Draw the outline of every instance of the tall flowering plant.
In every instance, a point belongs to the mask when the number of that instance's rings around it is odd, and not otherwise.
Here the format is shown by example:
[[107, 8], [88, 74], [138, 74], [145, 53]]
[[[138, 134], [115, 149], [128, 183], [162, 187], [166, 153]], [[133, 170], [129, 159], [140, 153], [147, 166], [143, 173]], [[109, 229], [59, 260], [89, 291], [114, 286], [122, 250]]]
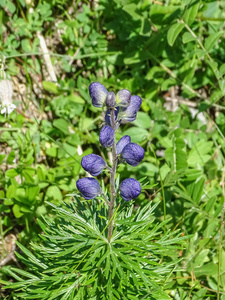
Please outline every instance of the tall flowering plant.
[[[102, 84], [95, 82], [90, 85], [89, 90], [93, 105], [97, 107], [106, 107], [105, 124], [100, 131], [99, 140], [102, 146], [112, 150], [112, 160], [111, 167], [99, 154], [90, 154], [83, 157], [81, 163], [83, 169], [91, 175], [77, 180], [76, 185], [82, 197], [90, 201], [82, 201], [76, 195], [71, 203], [64, 202], [59, 206], [49, 203], [56, 212], [55, 219], [37, 220], [43, 232], [40, 236], [42, 243], [31, 243], [31, 251], [18, 243], [19, 250], [16, 257], [28, 267], [26, 271], [13, 267], [4, 267], [3, 272], [15, 279], [8, 281], [0, 280], [4, 287], [13, 290], [12, 295], [16, 299], [66, 300], [101, 299], [107, 300], [120, 299], [154, 299], [158, 300], [169, 299], [168, 290], [173, 285], [172, 278], [172, 270], [178, 261], [178, 257], [184, 237], [180, 237], [179, 230], [163, 232], [163, 227], [169, 220], [158, 223], [154, 221], [153, 212], [158, 203], [152, 204], [151, 202], [135, 210], [132, 204], [126, 205], [127, 201], [137, 198], [141, 192], [140, 182], [133, 178], [127, 178], [118, 184], [119, 175], [116, 179], [117, 166], [121, 163], [126, 163], [132, 166], [136, 166], [144, 159], [145, 151], [141, 146], [132, 142], [132, 137], [126, 135], [116, 142], [116, 132], [121, 124], [135, 120], [141, 104], [141, 97], [132, 95], [128, 90], [124, 89], [116, 94], [112, 91], [108, 92]], [[103, 188], [95, 177], [101, 174], [106, 168], [110, 175], [110, 195], [106, 194]], [[106, 200], [98, 202], [96, 198]], [[124, 205], [118, 205], [120, 199]]]
[[[109, 92], [103, 85], [97, 82], [92, 82], [89, 87], [89, 93], [92, 100], [92, 104], [96, 107], [106, 107], [105, 121], [106, 125], [101, 130], [99, 136], [99, 140], [102, 146], [108, 148], [112, 148], [112, 165], [110, 168], [103, 158], [95, 154], [90, 154], [82, 158], [81, 164], [84, 170], [93, 176], [98, 176], [106, 167], [110, 173], [110, 199], [106, 199], [109, 206], [109, 214], [108, 218], [109, 222], [108, 235], [108, 241], [110, 242], [112, 236], [114, 223], [112, 219], [117, 196], [119, 192], [123, 200], [129, 201], [138, 197], [141, 192], [141, 185], [136, 179], [130, 178], [123, 180], [119, 187], [119, 191], [116, 190], [115, 183], [116, 172], [118, 164], [125, 162], [132, 166], [136, 166], [143, 160], [145, 153], [144, 149], [136, 143], [131, 143], [131, 137], [127, 135], [123, 136], [116, 144], [116, 132], [121, 124], [135, 120], [141, 105], [142, 101], [139, 96], [131, 96], [131, 92], [126, 89], [122, 89], [116, 94], [112, 91]], [[98, 181], [94, 178], [87, 177], [77, 180], [77, 187], [81, 194], [86, 199], [92, 199], [99, 195], [103, 194], [104, 198], [108, 197], [103, 192]]]

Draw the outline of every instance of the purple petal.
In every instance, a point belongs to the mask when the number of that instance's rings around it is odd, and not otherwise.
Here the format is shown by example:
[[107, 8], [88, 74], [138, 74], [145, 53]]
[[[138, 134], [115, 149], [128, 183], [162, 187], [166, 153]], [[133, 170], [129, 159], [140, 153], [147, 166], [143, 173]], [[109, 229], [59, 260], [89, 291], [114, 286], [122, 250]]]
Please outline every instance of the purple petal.
[[131, 95], [130, 91], [126, 89], [123, 89], [119, 91], [116, 96], [116, 100], [117, 104], [121, 106], [121, 107], [125, 107], [129, 106], [131, 99]]
[[128, 179], [123, 180], [120, 185], [120, 188], [119, 186], [121, 196], [125, 201], [129, 201], [138, 197], [141, 192], [141, 187], [140, 183], [136, 180], [132, 178], [128, 178]]
[[115, 107], [116, 103], [116, 97], [114, 92], [109, 92], [107, 95], [105, 102], [107, 107], [110, 108], [111, 108]]
[[104, 105], [108, 92], [106, 88], [101, 84], [97, 82], [94, 82], [90, 84], [89, 89], [89, 93], [92, 100], [92, 102], [93, 106], [98, 107], [102, 107]]
[[126, 135], [124, 136], [117, 142], [116, 147], [116, 151], [117, 155], [121, 154], [121, 153], [126, 145], [130, 143], [131, 141], [131, 140], [130, 136]]
[[142, 147], [135, 143], [128, 143], [124, 148], [122, 152], [122, 156], [129, 165], [136, 166], [143, 160], [145, 153], [144, 149]]
[[104, 169], [106, 164], [104, 160], [101, 156], [93, 154], [89, 154], [89, 155], [83, 157], [81, 163], [82, 166], [84, 170], [91, 174], [92, 176], [96, 176], [100, 174], [103, 170]]
[[142, 101], [142, 99], [138, 96], [135, 95], [131, 97], [131, 101], [129, 106], [128, 106], [125, 111], [124, 109], [121, 113], [122, 123], [130, 122], [135, 120], [136, 118], [137, 112], [139, 111]]
[[113, 145], [114, 137], [115, 134], [113, 128], [107, 125], [105, 125], [101, 130], [100, 132], [99, 139], [100, 142], [103, 147], [111, 147]]
[[86, 178], [79, 179], [76, 183], [77, 188], [85, 199], [90, 200], [88, 199], [92, 199], [101, 194], [101, 188], [99, 182], [94, 178], [88, 177], [84, 177]]

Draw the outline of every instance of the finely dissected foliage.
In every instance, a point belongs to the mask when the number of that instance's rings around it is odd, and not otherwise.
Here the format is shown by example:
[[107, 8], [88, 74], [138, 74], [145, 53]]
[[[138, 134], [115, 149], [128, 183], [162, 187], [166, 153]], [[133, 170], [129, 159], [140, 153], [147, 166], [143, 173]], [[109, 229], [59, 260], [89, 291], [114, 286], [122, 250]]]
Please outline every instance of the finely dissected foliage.
[[173, 266], [177, 264], [179, 245], [183, 239], [177, 231], [167, 232], [161, 237], [162, 228], [169, 221], [157, 223], [152, 215], [156, 206], [150, 203], [143, 208], [133, 212], [133, 206], [123, 205], [116, 214], [115, 223], [115, 229], [110, 243], [108, 243], [106, 226], [107, 222], [103, 216], [107, 214], [106, 206], [99, 204], [94, 200], [89, 204], [77, 200], [69, 205], [65, 204], [61, 207], [50, 204], [56, 211], [57, 217], [54, 221], [45, 220], [44, 222], [38, 221], [44, 233], [41, 237], [42, 242], [38, 244], [31, 243], [32, 253], [19, 244], [23, 254], [17, 252], [17, 257], [28, 266], [27, 272], [14, 268], [8, 268], [4, 271], [16, 279], [17, 283], [4, 282], [10, 288], [16, 289], [15, 295], [19, 298], [30, 299], [108, 299], [145, 299], [167, 299], [167, 295], [163, 291], [167, 286], [167, 279]]

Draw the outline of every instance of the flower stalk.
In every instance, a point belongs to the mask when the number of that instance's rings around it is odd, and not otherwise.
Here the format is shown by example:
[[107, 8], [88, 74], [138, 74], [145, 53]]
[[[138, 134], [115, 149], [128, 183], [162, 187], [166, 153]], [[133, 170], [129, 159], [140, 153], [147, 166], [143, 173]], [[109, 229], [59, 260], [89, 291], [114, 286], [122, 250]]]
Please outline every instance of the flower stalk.
[[[116, 197], [115, 183], [115, 179], [117, 164], [118, 158], [116, 152], [116, 142], [115, 138], [116, 128], [115, 116], [114, 114], [115, 112], [113, 107], [110, 111], [111, 125], [114, 131], [114, 136], [112, 148], [112, 170], [110, 174], [110, 184], [111, 194], [109, 206], [109, 217], [108, 219], [110, 223], [108, 229], [108, 240], [109, 244], [112, 236], [114, 226], [114, 222], [112, 218], [114, 210], [115, 203]], [[110, 221], [111, 219], [111, 223]]]

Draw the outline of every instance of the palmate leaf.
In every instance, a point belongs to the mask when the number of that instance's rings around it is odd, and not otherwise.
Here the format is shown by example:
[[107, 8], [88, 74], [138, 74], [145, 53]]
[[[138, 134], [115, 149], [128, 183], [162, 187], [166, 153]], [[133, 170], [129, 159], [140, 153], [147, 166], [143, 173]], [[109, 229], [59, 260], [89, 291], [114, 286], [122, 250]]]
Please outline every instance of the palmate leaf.
[[178, 261], [178, 252], [185, 237], [180, 237], [178, 231], [168, 232], [162, 235], [163, 227], [169, 220], [154, 225], [153, 212], [157, 205], [148, 204], [135, 212], [131, 202], [122, 206], [116, 215], [114, 232], [109, 245], [107, 238], [107, 220], [101, 217], [107, 214], [107, 207], [103, 204], [99, 204], [94, 201], [90, 204], [82, 203], [78, 200], [76, 202], [59, 207], [51, 204], [57, 212], [58, 217], [54, 220], [38, 221], [44, 231], [41, 245], [31, 243], [33, 254], [18, 243], [24, 255], [17, 254], [28, 267], [28, 271], [22, 271], [15, 268], [6, 267], [5, 271], [17, 281], [16, 283], [0, 281], [5, 285], [4, 288], [12, 288], [17, 298], [50, 300], [51, 299], [97, 299], [154, 299], [164, 299], [157, 296], [153, 296], [156, 292], [160, 295], [166, 295], [163, 289], [165, 279], [173, 267]]

